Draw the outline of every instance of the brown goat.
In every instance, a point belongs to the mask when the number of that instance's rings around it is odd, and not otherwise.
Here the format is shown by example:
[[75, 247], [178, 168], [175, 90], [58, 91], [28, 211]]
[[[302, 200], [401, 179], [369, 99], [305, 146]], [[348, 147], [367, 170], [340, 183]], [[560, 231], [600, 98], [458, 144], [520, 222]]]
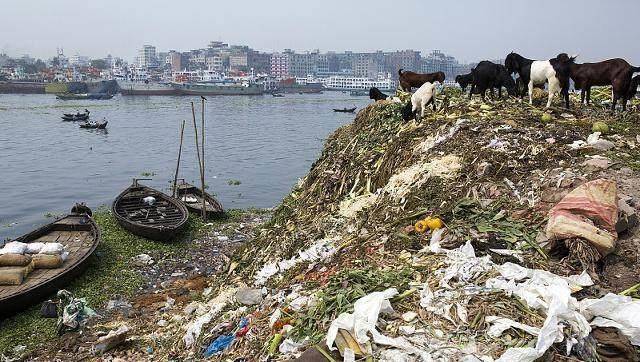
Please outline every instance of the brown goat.
[[401, 68], [398, 72], [399, 76], [400, 86], [402, 90], [410, 92], [412, 87], [418, 88], [427, 82], [434, 83], [437, 81], [442, 84], [445, 79], [445, 74], [442, 72], [429, 73], [425, 74], [417, 73], [410, 71], [405, 71]]
[[623, 110], [627, 108], [625, 100], [631, 84], [631, 79], [634, 72], [640, 71], [640, 68], [632, 67], [626, 60], [619, 58], [615, 58], [596, 63], [591, 63], [577, 64], [572, 62], [570, 65], [570, 78], [574, 81], [576, 89], [581, 89], [581, 102], [584, 103], [586, 98], [587, 105], [590, 101], [590, 91], [592, 86], [603, 86], [612, 85], [613, 91], [612, 110], [615, 110], [616, 104], [619, 98], [623, 103]]

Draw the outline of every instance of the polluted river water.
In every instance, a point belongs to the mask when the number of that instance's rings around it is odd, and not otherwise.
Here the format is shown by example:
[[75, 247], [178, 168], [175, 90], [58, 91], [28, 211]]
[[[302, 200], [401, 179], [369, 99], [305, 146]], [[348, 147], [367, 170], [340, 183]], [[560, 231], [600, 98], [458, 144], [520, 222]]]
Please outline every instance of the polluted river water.
[[[103, 101], [61, 101], [50, 95], [0, 95], [0, 173], [3, 187], [0, 196], [0, 242], [23, 234], [68, 211], [75, 202], [85, 202], [92, 208], [110, 204], [115, 196], [130, 184], [133, 178], [151, 178], [145, 184], [169, 192], [176, 165], [181, 120], [186, 120], [182, 158], [179, 177], [199, 186], [199, 177], [190, 102], [195, 102], [197, 123], [200, 128], [200, 97], [117, 97]], [[280, 98], [268, 96], [208, 97], [206, 105], [206, 184], [226, 208], [271, 207], [280, 202], [315, 160], [327, 136], [337, 128], [353, 119], [354, 114], [335, 113], [331, 108], [361, 108], [370, 101], [365, 97], [353, 97], [338, 91], [312, 95], [289, 94]], [[91, 120], [109, 120], [107, 131], [80, 129], [78, 122], [65, 122], [60, 118], [63, 113], [73, 113], [88, 108], [91, 112]]]

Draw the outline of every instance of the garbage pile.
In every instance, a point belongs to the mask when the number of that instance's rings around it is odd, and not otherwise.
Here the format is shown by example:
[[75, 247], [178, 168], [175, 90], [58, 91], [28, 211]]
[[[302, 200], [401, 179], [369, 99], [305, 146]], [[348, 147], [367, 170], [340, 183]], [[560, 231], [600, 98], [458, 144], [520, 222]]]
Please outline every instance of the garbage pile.
[[[181, 359], [304, 361], [433, 361], [533, 361], [539, 358], [581, 360], [637, 360], [640, 341], [640, 287], [637, 276], [640, 253], [637, 220], [640, 193], [634, 170], [640, 169], [640, 115], [636, 112], [612, 114], [599, 106], [542, 110], [542, 95], [533, 105], [510, 98], [483, 104], [448, 88], [438, 97], [438, 112], [428, 112], [422, 120], [402, 121], [400, 101], [379, 101], [361, 110], [353, 122], [338, 129], [329, 137], [319, 158], [252, 238], [236, 250], [224, 268], [192, 302], [160, 299], [162, 315], [144, 316], [154, 324], [113, 331], [112, 336], [125, 336], [150, 350], [126, 357]], [[138, 256], [140, 264], [154, 263], [153, 258]], [[396, 94], [402, 102], [407, 94]]]
[[[320, 157], [251, 242], [234, 254], [226, 273], [218, 282], [203, 309], [184, 319], [184, 333], [174, 350], [184, 356], [255, 360], [259, 359], [315, 361], [354, 360], [421, 361], [439, 360], [492, 361], [533, 361], [541, 357], [568, 356], [581, 359], [636, 358], [640, 339], [639, 301], [632, 298], [638, 288], [618, 294], [637, 283], [632, 270], [615, 269], [628, 275], [624, 286], [603, 266], [615, 268], [617, 247], [638, 250], [633, 224], [617, 222], [635, 218], [634, 168], [638, 167], [637, 114], [612, 115], [595, 106], [574, 111], [541, 109], [513, 99], [487, 104], [467, 100], [452, 92], [444, 92], [440, 110], [419, 121], [402, 122], [399, 102], [380, 101], [360, 111], [352, 124], [344, 125], [330, 136]], [[612, 335], [619, 339], [620, 345], [604, 343]], [[608, 129], [599, 124], [594, 134], [593, 122], [604, 122]], [[625, 238], [622, 246], [616, 244], [621, 236]]]

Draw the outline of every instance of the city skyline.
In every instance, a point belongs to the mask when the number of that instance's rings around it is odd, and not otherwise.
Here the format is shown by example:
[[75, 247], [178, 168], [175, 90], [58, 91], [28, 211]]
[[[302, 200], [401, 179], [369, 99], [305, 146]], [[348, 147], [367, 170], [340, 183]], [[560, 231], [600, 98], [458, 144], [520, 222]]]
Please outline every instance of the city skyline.
[[[139, 1], [132, 4], [119, 1], [100, 3], [65, 0], [54, 3], [39, 1], [22, 2], [13, 5], [0, 27], [0, 50], [14, 57], [27, 53], [38, 58], [46, 58], [62, 45], [67, 55], [77, 54], [103, 58], [108, 54], [131, 60], [141, 44], [153, 44], [159, 49], [193, 49], [210, 40], [223, 40], [231, 44], [247, 44], [258, 51], [273, 52], [289, 48], [299, 52], [314, 50], [367, 52], [415, 49], [425, 54], [434, 49], [441, 49], [465, 63], [501, 58], [513, 49], [533, 58], [549, 58], [561, 51], [580, 55], [579, 60], [589, 61], [620, 56], [636, 63], [640, 62], [640, 50], [630, 46], [638, 29], [633, 15], [640, 11], [640, 3], [627, 0], [618, 2], [619, 13], [613, 20], [600, 15], [611, 12], [604, 3], [597, 1], [568, 1], [554, 4], [552, 13], [545, 4], [530, 4], [518, 1], [470, 2], [464, 1], [451, 4], [425, 4], [413, 1], [374, 4], [362, 1], [343, 3], [332, 1], [309, 5], [304, 13], [296, 13], [295, 3], [291, 1], [274, 1], [267, 4], [253, 3], [243, 8], [192, 1], [183, 16], [176, 16], [177, 7], [159, 5], [155, 2]], [[559, 26], [538, 26], [540, 19]], [[76, 12], [92, 16], [71, 16]], [[38, 24], [26, 28], [25, 23]]]

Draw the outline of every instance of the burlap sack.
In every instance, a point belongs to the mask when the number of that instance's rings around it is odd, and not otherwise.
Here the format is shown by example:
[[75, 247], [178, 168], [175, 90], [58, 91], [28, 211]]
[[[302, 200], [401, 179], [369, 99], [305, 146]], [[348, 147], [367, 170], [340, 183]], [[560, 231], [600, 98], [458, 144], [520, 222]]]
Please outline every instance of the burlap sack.
[[33, 256], [34, 267], [37, 269], [53, 269], [61, 267], [63, 263], [62, 257], [59, 255], [55, 255], [37, 254]]
[[32, 257], [28, 255], [16, 254], [4, 254], [0, 256], [0, 267], [19, 266], [24, 266], [28, 265], [31, 261]]
[[32, 261], [26, 266], [0, 267], [0, 285], [18, 285], [22, 284], [30, 272], [31, 273], [33, 271], [34, 265]]

